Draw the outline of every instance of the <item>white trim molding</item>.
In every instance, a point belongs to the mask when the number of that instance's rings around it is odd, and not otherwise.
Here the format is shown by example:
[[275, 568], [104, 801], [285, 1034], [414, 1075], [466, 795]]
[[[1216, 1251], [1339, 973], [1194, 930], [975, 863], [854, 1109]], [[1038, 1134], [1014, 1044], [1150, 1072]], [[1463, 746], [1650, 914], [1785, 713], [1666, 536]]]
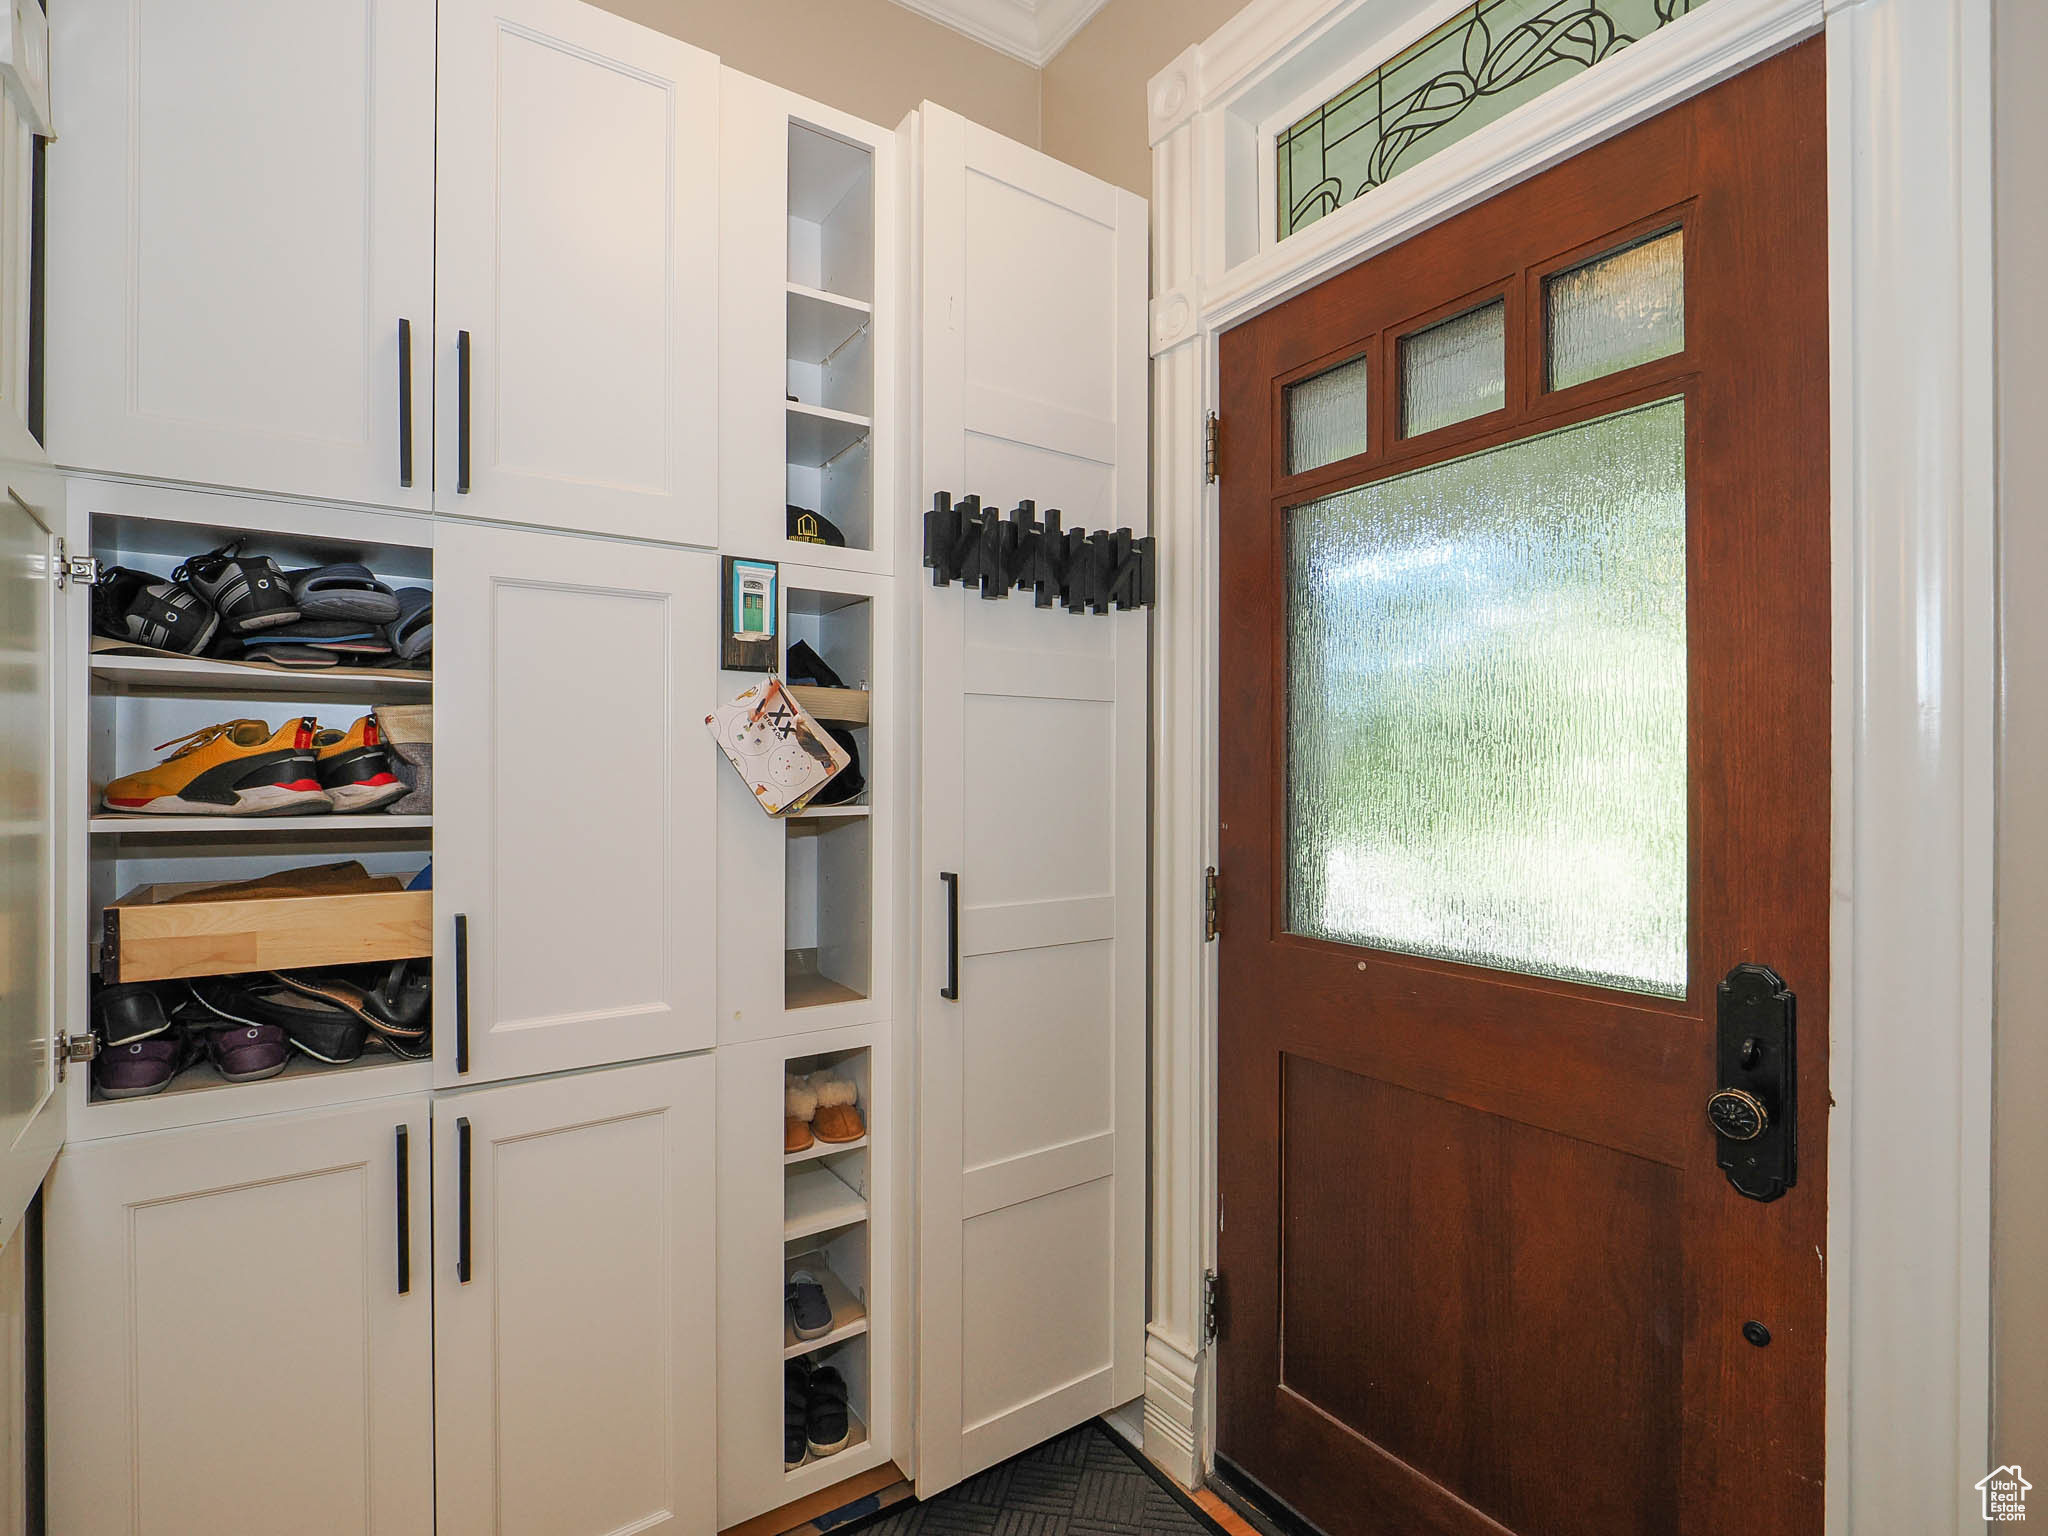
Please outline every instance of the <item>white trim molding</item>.
[[897, 4], [1038, 69], [1043, 69], [1108, 0], [893, 0]]
[[1276, 119], [1347, 60], [1359, 75], [1428, 26], [1442, 0], [1255, 0], [1207, 41], [1181, 54], [1152, 80], [1155, 528], [1160, 537], [1154, 664], [1155, 751], [1152, 1304], [1145, 1426], [1146, 1453], [1178, 1474], [1190, 1444], [1197, 1474], [1213, 1463], [1213, 1370], [1201, 1329], [1203, 1273], [1215, 1262], [1215, 947], [1203, 941], [1201, 889], [1217, 835], [1217, 498], [1203, 480], [1203, 421], [1216, 406], [1217, 338], [1223, 330], [1825, 29], [1828, 53], [1834, 737], [1828, 1452], [1828, 1529], [1835, 1536], [1925, 1536], [1980, 1527], [1971, 1485], [1988, 1465], [1992, 770], [1995, 735], [1989, 0], [1714, 0], [1282, 242], [1275, 239], [1262, 171]]

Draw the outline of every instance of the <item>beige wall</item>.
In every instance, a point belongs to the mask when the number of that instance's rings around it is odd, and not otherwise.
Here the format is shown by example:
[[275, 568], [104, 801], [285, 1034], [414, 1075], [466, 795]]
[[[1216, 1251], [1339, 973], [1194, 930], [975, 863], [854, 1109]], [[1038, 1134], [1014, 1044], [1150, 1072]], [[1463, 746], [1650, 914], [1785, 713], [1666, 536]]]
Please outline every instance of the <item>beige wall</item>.
[[728, 66], [890, 128], [927, 97], [1026, 144], [1039, 144], [1039, 71], [886, 0], [596, 0], [602, 7], [716, 53]]
[[2039, 0], [1997, 0], [1996, 119], [1998, 417], [2003, 721], [1998, 809], [1996, 1063], [1993, 1196], [1994, 1376], [1993, 1462], [2048, 1463], [2048, 602], [2048, 432], [2048, 306], [2039, 277], [2048, 243], [2048, 102], [2039, 85], [2048, 68], [2048, 7]]
[[1150, 197], [1150, 154], [1145, 89], [1150, 78], [1191, 44], [1202, 41], [1244, 6], [1245, 0], [1110, 0], [1047, 66], [1043, 73], [1040, 147], [1052, 156], [1145, 196]]

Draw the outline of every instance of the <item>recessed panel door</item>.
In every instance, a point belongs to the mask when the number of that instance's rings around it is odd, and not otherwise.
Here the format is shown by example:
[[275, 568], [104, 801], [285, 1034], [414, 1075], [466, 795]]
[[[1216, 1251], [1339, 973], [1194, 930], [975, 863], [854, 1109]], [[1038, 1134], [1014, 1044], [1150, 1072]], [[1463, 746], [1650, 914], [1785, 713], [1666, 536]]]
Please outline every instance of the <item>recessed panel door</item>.
[[1222, 340], [1220, 1183], [1223, 1212], [1218, 1470], [1333, 1533], [1818, 1533], [1823, 1491], [1830, 751], [1823, 52], [1817, 42], [1789, 52], [1230, 331]]
[[436, 252], [438, 429], [434, 506], [444, 513], [690, 544], [717, 544], [717, 186], [720, 69], [714, 56], [575, 0], [449, 0], [440, 6]]
[[436, 1493], [440, 1536], [555, 1536], [559, 1533], [663, 1532], [675, 1536], [709, 1536], [716, 1530], [714, 1068], [708, 1055], [438, 1097], [434, 1107]]
[[680, 1053], [712, 1045], [716, 942], [714, 767], [718, 748], [702, 727], [715, 693], [716, 558], [710, 554], [551, 534], [444, 523], [436, 547], [436, 1082], [449, 1086]]
[[286, 5], [269, 0], [83, 0], [51, 11], [53, 112], [61, 126], [48, 151], [47, 449], [60, 466], [361, 503], [426, 508], [432, 494], [435, 8], [412, 0], [352, 0]]
[[[1144, 1311], [1147, 615], [1038, 609], [1028, 588], [995, 602], [958, 586], [922, 589], [923, 763], [920, 1022], [920, 1493], [927, 1495], [1142, 1393]], [[1067, 527], [1146, 532], [1145, 223], [1142, 202], [928, 104], [924, 105], [923, 490], [1061, 510]]]

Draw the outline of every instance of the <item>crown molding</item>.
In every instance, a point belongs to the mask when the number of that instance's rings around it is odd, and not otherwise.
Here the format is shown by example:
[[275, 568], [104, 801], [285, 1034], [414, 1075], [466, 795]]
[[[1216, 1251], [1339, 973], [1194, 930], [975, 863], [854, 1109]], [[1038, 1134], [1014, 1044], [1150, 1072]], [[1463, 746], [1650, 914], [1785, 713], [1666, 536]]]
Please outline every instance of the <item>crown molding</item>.
[[1035, 68], [1043, 69], [1108, 0], [893, 0], [897, 4]]

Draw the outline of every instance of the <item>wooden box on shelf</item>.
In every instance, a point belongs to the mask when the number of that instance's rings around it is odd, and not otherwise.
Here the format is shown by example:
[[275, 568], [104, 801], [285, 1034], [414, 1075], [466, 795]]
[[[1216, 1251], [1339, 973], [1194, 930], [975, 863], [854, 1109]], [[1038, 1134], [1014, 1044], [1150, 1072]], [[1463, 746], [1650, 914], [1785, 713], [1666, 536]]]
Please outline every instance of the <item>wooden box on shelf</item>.
[[789, 692], [813, 717], [831, 724], [850, 725], [866, 725], [870, 718], [870, 693], [867, 689], [836, 688], [789, 684]]
[[432, 953], [432, 893], [399, 890], [348, 894], [273, 896], [241, 900], [173, 902], [171, 898], [218, 882], [147, 884], [103, 909], [99, 972], [103, 981], [143, 981], [423, 957]]

